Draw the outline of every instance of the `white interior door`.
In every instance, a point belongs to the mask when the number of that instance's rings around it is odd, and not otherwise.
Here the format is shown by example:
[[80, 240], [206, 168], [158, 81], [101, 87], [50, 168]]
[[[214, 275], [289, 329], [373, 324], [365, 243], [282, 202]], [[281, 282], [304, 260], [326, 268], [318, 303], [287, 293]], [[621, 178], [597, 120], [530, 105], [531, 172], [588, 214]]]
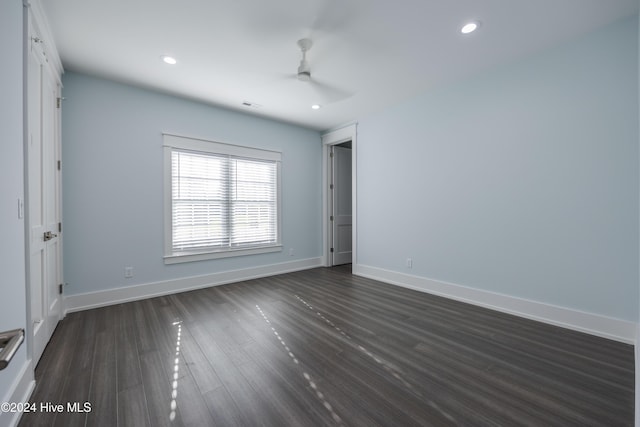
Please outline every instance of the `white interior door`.
[[59, 286], [61, 279], [61, 240], [59, 235], [60, 213], [60, 181], [59, 166], [60, 150], [58, 105], [59, 85], [47, 66], [46, 56], [38, 37], [30, 31], [30, 38], [28, 72], [28, 165], [28, 202], [29, 256], [28, 262], [29, 274], [31, 328], [32, 340], [32, 356], [35, 367], [61, 316], [61, 301]]
[[352, 156], [351, 149], [339, 146], [331, 146], [332, 192], [332, 238], [333, 258], [332, 265], [338, 265], [347, 264], [352, 262]]

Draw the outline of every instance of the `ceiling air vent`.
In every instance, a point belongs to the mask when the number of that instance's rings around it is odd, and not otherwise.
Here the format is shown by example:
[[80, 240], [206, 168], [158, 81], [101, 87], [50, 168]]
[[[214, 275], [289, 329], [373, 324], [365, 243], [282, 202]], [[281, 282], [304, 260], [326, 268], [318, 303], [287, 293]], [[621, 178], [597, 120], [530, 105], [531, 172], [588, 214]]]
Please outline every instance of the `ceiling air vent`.
[[256, 108], [261, 108], [262, 106], [262, 105], [255, 103], [247, 101], [243, 101], [242, 104], [245, 107]]

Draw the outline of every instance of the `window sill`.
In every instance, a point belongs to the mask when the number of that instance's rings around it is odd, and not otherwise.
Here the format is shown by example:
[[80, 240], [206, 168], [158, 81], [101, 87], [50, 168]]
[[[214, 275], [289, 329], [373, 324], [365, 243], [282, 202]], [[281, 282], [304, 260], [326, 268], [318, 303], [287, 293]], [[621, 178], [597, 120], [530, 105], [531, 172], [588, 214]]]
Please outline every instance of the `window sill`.
[[259, 254], [275, 252], [282, 252], [282, 245], [273, 245], [275, 246], [235, 249], [222, 251], [198, 253], [188, 253], [168, 255], [164, 256], [164, 264], [174, 264], [207, 260], [225, 258]]

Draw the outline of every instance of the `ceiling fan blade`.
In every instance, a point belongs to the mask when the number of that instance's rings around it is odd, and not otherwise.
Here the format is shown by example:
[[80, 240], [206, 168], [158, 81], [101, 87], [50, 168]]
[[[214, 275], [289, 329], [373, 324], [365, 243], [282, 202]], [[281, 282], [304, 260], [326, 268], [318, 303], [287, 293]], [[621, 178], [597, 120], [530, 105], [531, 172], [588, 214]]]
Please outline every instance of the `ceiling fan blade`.
[[312, 77], [308, 83], [320, 96], [323, 100], [324, 103], [331, 103], [341, 101], [351, 97], [355, 95], [355, 93], [346, 90], [338, 87], [318, 80]]

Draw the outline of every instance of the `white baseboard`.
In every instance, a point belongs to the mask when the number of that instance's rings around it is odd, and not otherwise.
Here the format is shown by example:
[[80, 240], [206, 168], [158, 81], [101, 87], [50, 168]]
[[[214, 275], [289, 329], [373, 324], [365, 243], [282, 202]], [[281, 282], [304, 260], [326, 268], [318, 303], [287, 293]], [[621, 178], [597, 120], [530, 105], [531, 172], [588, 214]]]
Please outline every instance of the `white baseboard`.
[[[3, 401], [3, 402], [14, 403], [23, 403], [28, 401], [35, 387], [35, 381], [30, 359], [23, 362], [23, 364], [16, 378], [7, 393]], [[22, 412], [4, 412], [0, 411], [0, 426], [12, 427], [17, 426], [22, 416]]]
[[352, 265], [353, 274], [387, 283], [437, 295], [507, 313], [606, 338], [631, 344], [636, 344], [637, 323], [636, 323], [544, 303], [524, 299], [430, 279], [363, 265]]
[[105, 290], [101, 291], [66, 296], [64, 302], [65, 314], [72, 312], [160, 296], [247, 280], [265, 277], [314, 268], [322, 266], [320, 257], [276, 264], [221, 272], [206, 275], [189, 277]]

